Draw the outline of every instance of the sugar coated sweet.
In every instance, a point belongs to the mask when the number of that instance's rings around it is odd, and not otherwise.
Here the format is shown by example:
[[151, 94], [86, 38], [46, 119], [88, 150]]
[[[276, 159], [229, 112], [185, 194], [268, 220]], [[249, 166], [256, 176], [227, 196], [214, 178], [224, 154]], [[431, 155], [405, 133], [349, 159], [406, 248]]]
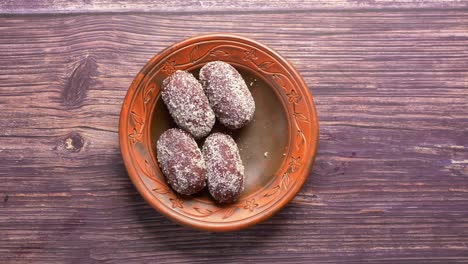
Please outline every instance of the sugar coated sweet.
[[211, 130], [215, 122], [215, 115], [210, 106], [208, 99], [204, 93], [202, 86], [192, 74], [184, 71], [177, 71], [163, 81], [161, 96], [176, 124], [181, 128], [190, 133], [196, 138], [200, 138], [206, 136]]
[[201, 152], [192, 136], [181, 129], [174, 128], [165, 131], [159, 138], [157, 142], [157, 159], [161, 169], [172, 189], [181, 194], [190, 195], [200, 191], [205, 187], [206, 179], [206, 166]]
[[242, 127], [252, 120], [255, 110], [255, 105], [254, 100], [243, 78], [235, 68], [229, 64], [221, 61], [214, 61], [206, 64], [200, 69], [200, 81], [202, 82], [204, 91], [215, 114], [218, 119], [222, 124], [231, 129], [237, 129]]
[[206, 138], [202, 150], [206, 165], [208, 189], [214, 199], [221, 203], [229, 203], [237, 200], [244, 188], [244, 167], [240, 157], [238, 148], [234, 140], [228, 135], [220, 133], [214, 133]]

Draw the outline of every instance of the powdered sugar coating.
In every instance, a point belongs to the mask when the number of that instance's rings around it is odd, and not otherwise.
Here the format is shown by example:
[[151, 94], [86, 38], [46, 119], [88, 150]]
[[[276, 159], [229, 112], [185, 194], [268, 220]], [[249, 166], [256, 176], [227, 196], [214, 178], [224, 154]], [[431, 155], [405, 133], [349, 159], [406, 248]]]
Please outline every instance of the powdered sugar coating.
[[162, 92], [161, 91], [162, 98], [175, 122], [179, 127], [189, 132], [196, 138], [200, 138], [206, 136], [211, 130], [215, 122], [215, 115], [209, 104], [208, 98], [206, 96], [201, 85], [193, 75], [184, 71], [177, 71], [163, 81]]
[[202, 150], [206, 165], [208, 188], [210, 193], [214, 199], [221, 203], [227, 203], [234, 202], [239, 196], [244, 189], [244, 167], [240, 157], [238, 148], [234, 140], [228, 135], [220, 133], [212, 133], [205, 141]]
[[220, 122], [231, 129], [236, 129], [240, 128], [252, 120], [255, 110], [255, 102], [244, 80], [237, 70], [229, 64], [221, 61], [214, 61], [208, 63], [201, 68], [200, 73], [200, 81], [202, 82], [204, 91], [208, 98], [211, 106]]
[[206, 167], [202, 154], [195, 141], [188, 133], [180, 129], [174, 128], [165, 131], [160, 137], [157, 142], [157, 159], [169, 185], [177, 192], [181, 194], [188, 195], [194, 194], [205, 187], [206, 177]]

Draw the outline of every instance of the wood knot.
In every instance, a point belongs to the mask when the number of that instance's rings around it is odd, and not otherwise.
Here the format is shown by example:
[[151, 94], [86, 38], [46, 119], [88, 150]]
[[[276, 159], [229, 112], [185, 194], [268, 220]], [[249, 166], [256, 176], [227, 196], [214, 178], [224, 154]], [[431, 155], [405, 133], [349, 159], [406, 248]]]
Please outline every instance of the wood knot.
[[66, 80], [64, 88], [62, 93], [62, 97], [64, 105], [71, 107], [79, 107], [83, 101], [86, 97], [86, 94], [90, 86], [94, 83], [94, 78], [97, 74], [97, 64], [94, 58], [90, 56], [87, 56], [82, 59], [79, 62], [73, 69], [70, 75]]
[[8, 194], [4, 194], [4, 199], [3, 197], [4, 202], [8, 202], [9, 198], [9, 195]]
[[79, 151], [83, 148], [84, 144], [84, 139], [77, 133], [72, 133], [65, 137], [63, 144], [65, 149], [69, 151], [75, 152]]

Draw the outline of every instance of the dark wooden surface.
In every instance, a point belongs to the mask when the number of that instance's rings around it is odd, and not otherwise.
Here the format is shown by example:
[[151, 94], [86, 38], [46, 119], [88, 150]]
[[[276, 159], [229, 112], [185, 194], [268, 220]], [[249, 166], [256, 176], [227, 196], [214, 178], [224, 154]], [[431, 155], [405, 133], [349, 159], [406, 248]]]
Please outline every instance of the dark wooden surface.
[[[369, 262], [408, 263], [468, 263], [468, 3], [461, 1], [302, 1], [236, 1], [189, 1], [186, 8], [178, 1], [36, 1], [5, 1], [0, 2], [0, 237], [0, 263], [200, 263], [283, 262], [306, 263]], [[308, 181], [297, 197], [283, 210], [266, 222], [240, 232], [219, 234], [199, 232], [173, 224], [147, 205], [134, 188], [125, 171], [119, 151], [117, 129], [121, 102], [134, 76], [151, 57], [172, 43], [194, 35], [211, 32], [231, 32], [254, 38], [271, 46], [292, 62], [303, 75], [314, 95], [321, 125], [319, 149], [315, 165]]]

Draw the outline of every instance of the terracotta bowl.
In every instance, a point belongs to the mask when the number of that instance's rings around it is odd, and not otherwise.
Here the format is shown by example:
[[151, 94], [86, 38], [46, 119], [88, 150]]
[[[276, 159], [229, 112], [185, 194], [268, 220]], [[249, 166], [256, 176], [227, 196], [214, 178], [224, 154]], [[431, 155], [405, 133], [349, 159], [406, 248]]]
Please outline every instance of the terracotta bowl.
[[[297, 193], [306, 180], [312, 167], [317, 148], [318, 134], [318, 120], [312, 97], [303, 79], [294, 67], [277, 53], [263, 44], [243, 37], [221, 34], [194, 37], [173, 45], [151, 59], [138, 74], [132, 83], [124, 100], [120, 117], [119, 136], [122, 156], [129, 175], [139, 192], [153, 207], [172, 220], [187, 226], [210, 231], [227, 231], [245, 228], [268, 218], [288, 203]], [[218, 205], [206, 191], [191, 197], [183, 197], [178, 195], [168, 186], [156, 160], [155, 144], [161, 133], [167, 129], [175, 126], [160, 96], [161, 81], [177, 70], [191, 71], [197, 78], [199, 69], [206, 63], [214, 60], [220, 60], [230, 63], [242, 74], [253, 95], [256, 105], [254, 120], [246, 126], [236, 131], [230, 131], [216, 124], [215, 130], [231, 134], [239, 146], [240, 154], [244, 164], [246, 181], [245, 190], [238, 202], [227, 205]]]

